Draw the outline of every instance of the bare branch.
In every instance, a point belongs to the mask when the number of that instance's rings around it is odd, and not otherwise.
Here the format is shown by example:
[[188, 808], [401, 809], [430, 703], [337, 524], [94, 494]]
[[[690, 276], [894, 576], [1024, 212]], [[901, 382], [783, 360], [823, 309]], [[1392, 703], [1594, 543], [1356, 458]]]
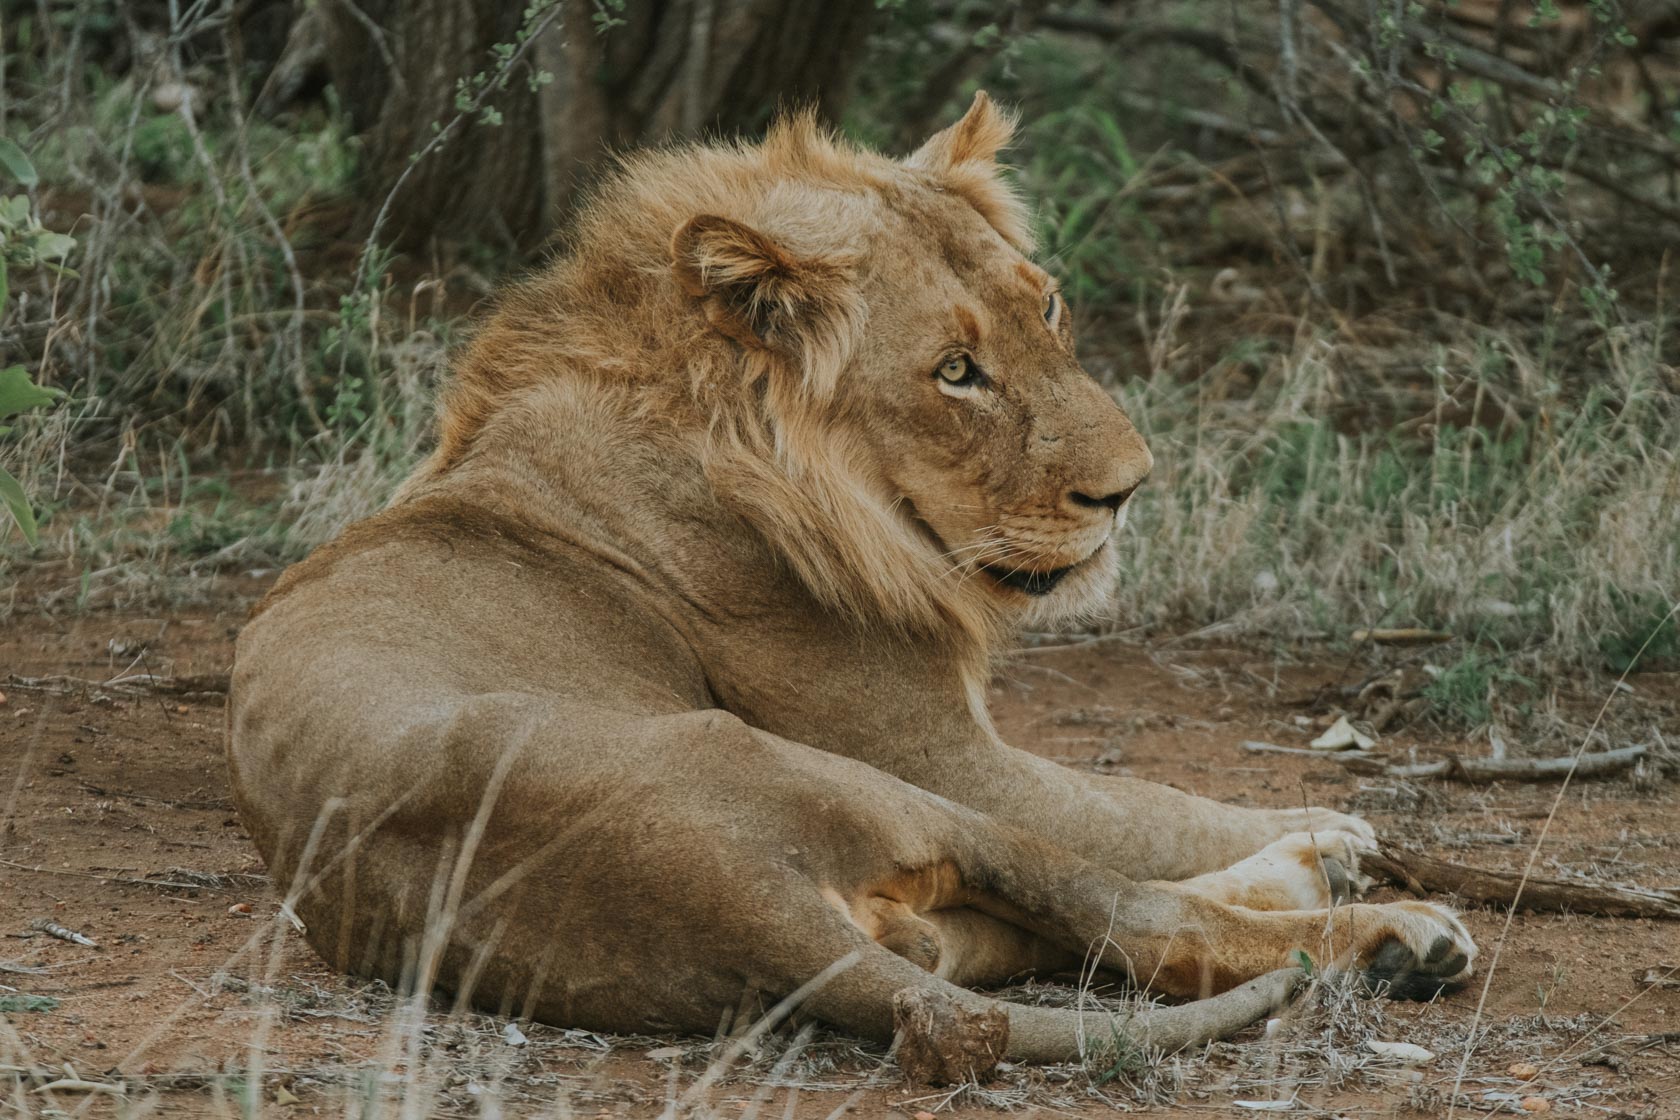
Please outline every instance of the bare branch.
[[1526, 879], [1519, 873], [1463, 866], [1400, 847], [1385, 845], [1377, 855], [1362, 858], [1361, 869], [1419, 896], [1434, 893], [1453, 894], [1485, 904], [1507, 906], [1517, 903], [1519, 909], [1536, 912], [1567, 912], [1608, 916], [1680, 920], [1680, 894], [1659, 890], [1639, 890], [1584, 882], [1530, 877]]

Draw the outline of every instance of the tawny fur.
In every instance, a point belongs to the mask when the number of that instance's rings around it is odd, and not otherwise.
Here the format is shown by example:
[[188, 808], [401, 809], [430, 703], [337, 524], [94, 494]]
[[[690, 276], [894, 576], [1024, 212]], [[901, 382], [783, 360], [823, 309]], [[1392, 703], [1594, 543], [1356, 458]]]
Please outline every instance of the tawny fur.
[[[1223, 1016], [1138, 1019], [1128, 1028], [1160, 1045], [1196, 1041], [1263, 1013], [1288, 994], [1289, 978], [1266, 977], [1304, 950], [1323, 962], [1374, 966], [1403, 987], [1461, 978], [1475, 949], [1451, 913], [1416, 903], [1328, 910], [1315, 874], [1351, 879], [1370, 826], [1338, 812], [1233, 808], [1144, 782], [1081, 774], [1005, 745], [991, 728], [982, 699], [988, 658], [1010, 629], [1098, 612], [1111, 590], [1125, 500], [1150, 471], [1150, 452], [1120, 408], [1076, 363], [1070, 320], [1050, 277], [1032, 262], [1024, 210], [995, 165], [1012, 123], [982, 95], [963, 119], [902, 162], [848, 146], [795, 116], [757, 145], [703, 146], [632, 156], [586, 211], [560, 260], [508, 296], [462, 357], [442, 408], [439, 446], [390, 506], [286, 573], [240, 638], [229, 708], [229, 761], [241, 816], [324, 958], [357, 973], [458, 991], [482, 1005], [591, 1029], [712, 1031], [726, 1009], [762, 1006], [845, 961], [806, 1009], [859, 1034], [889, 1035], [893, 991], [919, 985], [985, 1004], [962, 987], [1095, 962], [1179, 997], [1226, 992]], [[1012, 1053], [1066, 1059], [1109, 1024], [1056, 1008], [1009, 1008]]]

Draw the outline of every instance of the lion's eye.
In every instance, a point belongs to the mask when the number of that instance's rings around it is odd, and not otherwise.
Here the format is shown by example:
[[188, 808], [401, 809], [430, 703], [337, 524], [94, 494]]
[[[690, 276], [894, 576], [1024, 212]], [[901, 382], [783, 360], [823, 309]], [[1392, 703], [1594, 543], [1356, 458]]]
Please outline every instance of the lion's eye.
[[943, 362], [936, 371], [937, 376], [946, 384], [958, 387], [973, 385], [979, 382], [982, 374], [967, 355], [955, 355]]
[[1059, 293], [1052, 291], [1047, 295], [1044, 316], [1046, 322], [1053, 329], [1057, 327], [1062, 314], [1062, 301]]

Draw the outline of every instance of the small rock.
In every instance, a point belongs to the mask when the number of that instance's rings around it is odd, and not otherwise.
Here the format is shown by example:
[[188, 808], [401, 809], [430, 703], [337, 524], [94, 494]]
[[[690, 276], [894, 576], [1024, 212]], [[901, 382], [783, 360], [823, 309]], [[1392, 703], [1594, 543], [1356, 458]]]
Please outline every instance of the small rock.
[[936, 1120], [935, 1114], [924, 1110], [920, 1110], [913, 1114], [913, 1120]]
[[278, 1105], [284, 1106], [298, 1103], [300, 1099], [292, 1093], [284, 1086], [279, 1086], [275, 1088], [274, 1098], [274, 1102]]
[[680, 1046], [665, 1046], [650, 1051], [645, 1055], [652, 1060], [670, 1060], [682, 1058], [685, 1053], [685, 1048]]
[[504, 1026], [502, 1033], [503, 1040], [510, 1046], [521, 1047], [526, 1045], [529, 1040], [515, 1023], [510, 1022]]
[[1436, 1058], [1435, 1053], [1423, 1047], [1401, 1042], [1389, 1042], [1374, 1040], [1367, 1040], [1366, 1047], [1380, 1056], [1393, 1058], [1405, 1065], [1411, 1066], [1427, 1064]]
[[1518, 1080], [1525, 1081], [1530, 1081], [1538, 1076], [1539, 1070], [1536, 1065], [1524, 1062], [1519, 1062], [1508, 1067], [1508, 1075]]
[[251, 916], [253, 909], [250, 903], [240, 902], [229, 906], [226, 912], [231, 916]]
[[1523, 1111], [1531, 1113], [1540, 1113], [1549, 1112], [1552, 1107], [1552, 1102], [1545, 1098], [1532, 1096], [1523, 1099], [1520, 1103], [1520, 1107]]

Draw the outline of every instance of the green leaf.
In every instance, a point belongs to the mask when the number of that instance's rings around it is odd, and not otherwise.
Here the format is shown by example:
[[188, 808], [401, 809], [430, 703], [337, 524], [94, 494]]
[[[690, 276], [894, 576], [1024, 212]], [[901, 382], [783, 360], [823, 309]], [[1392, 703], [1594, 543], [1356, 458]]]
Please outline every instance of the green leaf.
[[0, 468], [0, 498], [18, 525], [26, 541], [32, 546], [36, 543], [37, 537], [36, 523], [34, 514], [20, 483], [5, 468]]
[[0, 369], [0, 418], [4, 418], [25, 410], [49, 404], [62, 394], [57, 390], [34, 385], [21, 364]]
[[1297, 949], [1294, 955], [1296, 963], [1309, 977], [1314, 975], [1314, 962], [1308, 953], [1304, 950]]
[[3, 312], [9, 296], [9, 283], [6, 264], [4, 256], [0, 254], [0, 312]]
[[17, 144], [9, 139], [0, 136], [0, 163], [11, 177], [26, 188], [33, 188], [38, 182], [37, 172], [29, 158]]
[[76, 239], [65, 234], [44, 230], [34, 236], [34, 247], [37, 259], [45, 261], [64, 259], [76, 246]]

